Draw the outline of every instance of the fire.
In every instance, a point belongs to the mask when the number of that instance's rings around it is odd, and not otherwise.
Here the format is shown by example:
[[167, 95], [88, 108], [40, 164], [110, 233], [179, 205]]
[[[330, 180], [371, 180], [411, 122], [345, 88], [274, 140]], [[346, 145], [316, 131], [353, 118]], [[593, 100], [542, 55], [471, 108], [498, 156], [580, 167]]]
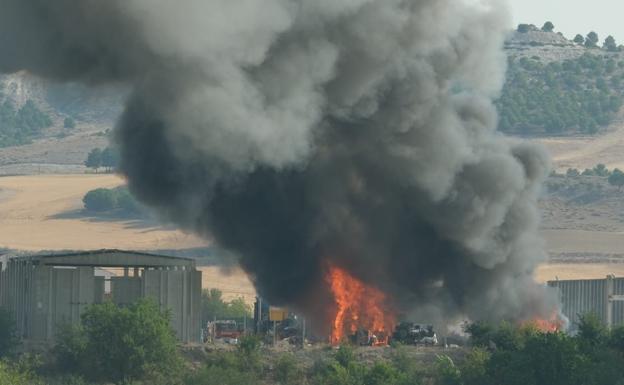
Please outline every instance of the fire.
[[521, 323], [525, 325], [534, 327], [539, 330], [546, 333], [555, 333], [560, 331], [564, 331], [566, 327], [566, 321], [563, 316], [562, 317], [558, 311], [554, 311], [549, 318], [535, 318], [531, 320]]
[[361, 331], [369, 333], [368, 337], [372, 344], [377, 345], [387, 344], [390, 333], [394, 329], [396, 322], [395, 316], [388, 308], [388, 301], [386, 295], [377, 288], [368, 286], [350, 274], [345, 270], [329, 263], [326, 279], [336, 302], [336, 313], [333, 321], [330, 341], [333, 345], [340, 343], [347, 337]]

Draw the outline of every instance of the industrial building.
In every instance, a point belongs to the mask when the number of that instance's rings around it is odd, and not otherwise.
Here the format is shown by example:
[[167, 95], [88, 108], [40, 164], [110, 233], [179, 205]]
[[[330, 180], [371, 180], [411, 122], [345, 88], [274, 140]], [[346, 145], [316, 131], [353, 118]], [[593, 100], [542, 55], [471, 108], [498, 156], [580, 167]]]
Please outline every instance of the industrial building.
[[114, 250], [95, 251], [45, 255], [19, 256], [4, 255], [0, 257], [0, 306], [7, 308], [15, 316], [18, 333], [26, 342], [41, 343], [51, 342], [59, 325], [79, 323], [82, 312], [90, 305], [110, 300], [122, 307], [145, 297], [153, 298], [163, 310], [168, 309], [171, 313], [173, 327], [180, 341], [188, 343], [201, 341], [200, 309], [201, 303], [201, 272], [196, 269], [194, 259], [155, 255], [137, 252]]
[[604, 279], [552, 281], [547, 282], [549, 286], [554, 287], [558, 289], [562, 306], [562, 312], [569, 318], [571, 330], [575, 330], [582, 315], [590, 313], [593, 313], [600, 317], [604, 324], [610, 327], [624, 324], [624, 278], [620, 278], [610, 275]]

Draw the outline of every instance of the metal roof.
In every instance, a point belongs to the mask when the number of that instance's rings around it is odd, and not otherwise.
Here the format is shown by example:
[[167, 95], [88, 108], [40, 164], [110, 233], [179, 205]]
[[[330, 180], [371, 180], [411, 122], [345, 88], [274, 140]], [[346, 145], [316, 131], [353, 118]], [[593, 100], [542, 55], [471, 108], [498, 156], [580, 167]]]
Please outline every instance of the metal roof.
[[8, 258], [13, 261], [27, 261], [35, 264], [39, 264], [61, 266], [85, 266], [108, 267], [157, 267], [182, 266], [195, 267], [195, 260], [190, 258], [151, 254], [143, 252], [112, 249], [103, 249], [101, 250], [63, 252], [44, 254], [14, 255]]

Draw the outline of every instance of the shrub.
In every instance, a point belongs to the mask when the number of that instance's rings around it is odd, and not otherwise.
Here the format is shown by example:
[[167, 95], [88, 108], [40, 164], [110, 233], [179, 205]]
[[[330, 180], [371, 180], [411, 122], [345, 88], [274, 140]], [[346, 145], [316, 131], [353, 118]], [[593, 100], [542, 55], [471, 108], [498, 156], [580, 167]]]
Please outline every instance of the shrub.
[[111, 210], [115, 208], [117, 203], [115, 194], [112, 190], [101, 188], [94, 190], [90, 191], [84, 196], [83, 201], [85, 208], [90, 211], [99, 212]]
[[350, 345], [343, 344], [339, 348], [336, 353], [334, 357], [337, 362], [343, 367], [347, 367], [355, 361], [355, 357], [353, 349]]
[[64, 372], [81, 371], [85, 369], [85, 353], [88, 341], [84, 332], [81, 326], [69, 324], [63, 324], [59, 326], [56, 337], [56, 344], [53, 349], [53, 353], [56, 360], [56, 364], [57, 368]]
[[438, 355], [436, 359], [435, 366], [435, 373], [438, 385], [461, 385], [461, 373], [451, 358], [445, 355]]
[[301, 368], [297, 364], [296, 360], [292, 354], [284, 354], [279, 356], [275, 364], [274, 373], [274, 378], [277, 383], [281, 385], [299, 385], [301, 380], [302, 372]]
[[42, 381], [35, 376], [32, 372], [28, 371], [23, 371], [5, 362], [0, 361], [0, 385], [43, 385]]
[[253, 372], [249, 372], [241, 371], [233, 367], [223, 367], [212, 365], [206, 366], [197, 372], [189, 376], [186, 382], [189, 385], [252, 385], [259, 384], [259, 381]]
[[139, 213], [143, 210], [141, 206], [134, 197], [129, 191], [127, 187], [121, 187], [114, 190], [116, 197], [116, 201], [117, 207], [125, 211], [126, 213], [135, 214]]
[[142, 300], [126, 308], [121, 308], [109, 302], [90, 306], [81, 316], [81, 328], [66, 329], [60, 336], [55, 351], [59, 355], [58, 359], [60, 363], [67, 364], [78, 362], [74, 372], [92, 380], [119, 382], [166, 376], [168, 385], [175, 384], [178, 378], [181, 361], [177, 350], [175, 334], [171, 327], [168, 314], [161, 313], [157, 304], [150, 300]]

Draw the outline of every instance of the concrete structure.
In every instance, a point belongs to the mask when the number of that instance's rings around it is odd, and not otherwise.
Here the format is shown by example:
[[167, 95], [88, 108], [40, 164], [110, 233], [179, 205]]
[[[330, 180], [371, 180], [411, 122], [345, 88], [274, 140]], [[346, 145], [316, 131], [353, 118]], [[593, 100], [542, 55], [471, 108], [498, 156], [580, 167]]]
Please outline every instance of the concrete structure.
[[603, 279], [585, 280], [551, 281], [547, 284], [552, 287], [558, 288], [562, 305], [562, 311], [570, 320], [571, 329], [574, 330], [579, 321], [579, 317], [584, 314], [593, 313], [600, 317], [604, 324], [610, 327], [624, 324], [624, 278], [617, 278], [611, 275]]
[[[121, 306], [128, 305], [143, 297], [155, 298], [163, 310], [171, 310], [173, 328], [181, 342], [201, 342], [200, 310], [201, 302], [201, 272], [196, 270], [194, 260], [190, 259], [116, 250], [101, 250], [66, 254], [22, 256], [0, 256], [0, 305], [9, 309], [16, 318], [18, 332], [25, 340], [35, 342], [48, 342], [52, 340], [59, 325], [65, 323], [77, 324], [80, 320], [80, 316], [87, 306], [104, 301], [108, 299]], [[115, 275], [107, 272], [117, 270]]]

